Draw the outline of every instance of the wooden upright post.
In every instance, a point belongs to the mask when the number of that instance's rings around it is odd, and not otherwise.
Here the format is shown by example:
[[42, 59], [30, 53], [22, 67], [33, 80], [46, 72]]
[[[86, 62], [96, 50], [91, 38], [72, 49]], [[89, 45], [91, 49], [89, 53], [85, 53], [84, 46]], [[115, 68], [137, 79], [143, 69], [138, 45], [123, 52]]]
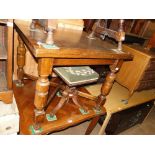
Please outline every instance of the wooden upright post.
[[34, 123], [35, 121], [34, 127], [36, 130], [40, 128], [40, 123], [42, 123], [44, 119], [45, 111], [44, 113], [44, 108], [46, 104], [47, 101], [48, 91], [50, 83], [48, 77], [50, 73], [51, 75], [53, 63], [52, 59], [48, 58], [40, 58], [38, 61], [38, 69], [39, 77], [36, 83], [36, 89], [34, 102], [35, 108], [35, 118]]
[[21, 87], [24, 86], [23, 81], [24, 73], [24, 69], [23, 68], [25, 64], [25, 59], [26, 49], [22, 40], [18, 35], [19, 46], [18, 44], [17, 51], [17, 67], [18, 65], [17, 74], [18, 80], [16, 84], [17, 87]]

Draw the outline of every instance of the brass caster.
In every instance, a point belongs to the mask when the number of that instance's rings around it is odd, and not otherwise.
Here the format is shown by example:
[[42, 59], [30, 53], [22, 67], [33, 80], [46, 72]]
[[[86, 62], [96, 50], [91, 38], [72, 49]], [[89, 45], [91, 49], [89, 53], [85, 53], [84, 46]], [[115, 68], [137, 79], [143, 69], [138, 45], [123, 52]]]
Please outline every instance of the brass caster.
[[79, 108], [79, 112], [80, 111], [82, 115], [85, 115], [89, 113], [89, 112], [82, 108]]
[[53, 121], [57, 120], [57, 119], [56, 115], [46, 114], [46, 119], [49, 121]]
[[32, 135], [36, 135], [41, 133], [43, 130], [40, 126], [38, 129], [35, 129], [34, 125], [32, 125], [29, 127], [29, 131], [30, 130]]

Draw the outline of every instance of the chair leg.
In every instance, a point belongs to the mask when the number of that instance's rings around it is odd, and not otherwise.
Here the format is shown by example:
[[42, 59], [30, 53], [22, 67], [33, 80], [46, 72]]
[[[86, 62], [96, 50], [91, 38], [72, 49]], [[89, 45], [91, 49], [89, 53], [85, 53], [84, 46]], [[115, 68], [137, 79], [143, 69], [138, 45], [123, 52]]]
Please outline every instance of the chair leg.
[[53, 92], [52, 91], [52, 95], [51, 93], [50, 96], [48, 98], [47, 103], [44, 108], [46, 110], [54, 97], [59, 90], [60, 88], [58, 85]]
[[56, 106], [51, 112], [50, 115], [52, 116], [56, 114], [58, 110], [62, 108], [62, 107], [65, 103], [67, 99], [67, 98], [62, 96], [62, 97], [59, 102]]
[[101, 116], [97, 116], [93, 118], [90, 123], [85, 133], [85, 135], [89, 135], [95, 127], [97, 124], [100, 117]]
[[78, 90], [78, 95], [85, 98], [92, 100], [96, 100], [98, 98], [96, 96], [90, 95], [90, 94], [79, 91]]
[[77, 96], [75, 95], [73, 95], [72, 99], [75, 105], [79, 107], [80, 109], [85, 109], [83, 110], [87, 111], [86, 108], [84, 108], [84, 106], [79, 103], [78, 100]]

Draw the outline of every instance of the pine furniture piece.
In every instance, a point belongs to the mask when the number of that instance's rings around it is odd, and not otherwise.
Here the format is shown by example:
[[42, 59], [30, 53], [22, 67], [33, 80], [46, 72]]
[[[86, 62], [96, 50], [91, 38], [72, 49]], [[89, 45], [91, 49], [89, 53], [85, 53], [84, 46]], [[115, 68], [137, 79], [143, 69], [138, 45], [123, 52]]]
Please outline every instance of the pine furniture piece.
[[[69, 107], [71, 114], [70, 119], [66, 118], [64, 114], [66, 114], [65, 110], [59, 113], [60, 120], [55, 122], [48, 122], [45, 119], [45, 108], [47, 100], [49, 89], [50, 83], [48, 77], [51, 74], [53, 66], [59, 66], [100, 65], [110, 65], [110, 71], [106, 78], [101, 90], [101, 94], [96, 98], [96, 102], [101, 109], [100, 115], [104, 115], [105, 111], [103, 106], [106, 100], [106, 96], [110, 91], [116, 76], [116, 72], [118, 71], [124, 60], [131, 60], [132, 56], [128, 53], [118, 51], [117, 48], [109, 43], [102, 41], [98, 38], [91, 40], [87, 37], [89, 35], [84, 32], [78, 32], [74, 30], [69, 30], [59, 29], [55, 31], [53, 36], [54, 42], [54, 46], [43, 44], [47, 37], [46, 33], [42, 33], [41, 31], [30, 31], [30, 22], [15, 20], [14, 27], [18, 34], [19, 44], [17, 54], [17, 63], [18, 67], [17, 71], [18, 75], [18, 81], [16, 84], [17, 87], [22, 87], [24, 88], [15, 88], [15, 96], [18, 104], [22, 103], [28, 106], [22, 106], [22, 110], [19, 107], [19, 111], [21, 110], [21, 133], [26, 134], [32, 134], [32, 130], [29, 130], [29, 126], [33, 127], [38, 134], [43, 134], [63, 129], [89, 119], [92, 118], [95, 120], [89, 125], [93, 127], [93, 123], [96, 122], [95, 118], [98, 114], [92, 110], [90, 110], [90, 114], [86, 115], [79, 115], [79, 111], [74, 107]], [[24, 86], [24, 82], [25, 72], [24, 74], [25, 56], [26, 51], [25, 48], [25, 44], [34, 58], [38, 63], [38, 73], [39, 77], [36, 83], [35, 89], [35, 93], [31, 95], [29, 93], [32, 92], [33, 89], [29, 89], [32, 85], [28, 83]], [[26, 98], [26, 101], [21, 101], [20, 97], [17, 96], [17, 94], [24, 91], [28, 91], [23, 94]], [[88, 101], [87, 99], [86, 103], [92, 108], [94, 101]], [[57, 103], [53, 100], [51, 106]], [[29, 95], [32, 97], [25, 96], [29, 94]], [[34, 106], [32, 103], [34, 99]], [[56, 97], [55, 100], [59, 100]], [[30, 101], [31, 105], [28, 105]], [[73, 114], [73, 118], [71, 117]]]
[[137, 45], [123, 45], [123, 49], [128, 52], [129, 52], [134, 56], [133, 61], [124, 62], [124, 63], [121, 68], [119, 73], [117, 75], [116, 81], [123, 86], [129, 89], [129, 97], [136, 91], [140, 91], [150, 89], [154, 89], [155, 87], [155, 52], [141, 46]]
[[13, 20], [1, 19], [0, 22], [0, 100], [6, 103], [12, 103], [12, 98], [13, 94], [12, 87], [12, 56], [13, 50], [12, 52], [13, 44]]

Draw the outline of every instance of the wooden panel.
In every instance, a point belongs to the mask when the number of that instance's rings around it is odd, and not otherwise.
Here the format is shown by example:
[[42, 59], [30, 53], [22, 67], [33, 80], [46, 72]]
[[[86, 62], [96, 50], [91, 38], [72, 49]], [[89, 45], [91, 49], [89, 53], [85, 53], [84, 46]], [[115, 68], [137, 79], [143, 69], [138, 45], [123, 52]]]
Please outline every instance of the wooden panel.
[[147, 21], [146, 19], [138, 19], [137, 21], [136, 19], [131, 30], [131, 33], [138, 34], [136, 35], [141, 35], [142, 31], [143, 33], [145, 28], [146, 25], [144, 25], [148, 22]]
[[[7, 46], [6, 45], [8, 53], [7, 56], [8, 54], [7, 63], [7, 83], [8, 89], [12, 89], [12, 61], [13, 47], [13, 27], [9, 26], [7, 28], [7, 38], [6, 42]], [[12, 22], [11, 19], [10, 22]]]
[[[125, 32], [130, 32], [130, 31], [132, 28], [134, 21], [135, 20], [127, 19], [124, 21], [124, 27], [123, 27]], [[112, 19], [109, 25], [110, 25], [109, 28], [113, 30], [117, 30], [118, 29], [119, 21], [118, 19]]]
[[138, 84], [138, 83], [142, 76], [147, 66], [150, 59], [150, 56], [144, 53], [143, 53], [136, 49], [126, 45], [125, 46], [124, 44], [123, 49], [129, 52], [134, 55], [134, 57], [133, 61], [124, 62], [120, 70], [117, 75], [116, 81], [130, 90], [130, 93], [134, 93], [133, 92], [136, 88]]
[[7, 87], [6, 76], [4, 72], [0, 72], [0, 92], [8, 90], [7, 89]]
[[0, 72], [6, 72], [6, 61], [4, 60], [2, 61], [0, 61]]
[[[18, 41], [17, 37], [17, 33], [14, 29], [14, 44], [13, 48], [14, 52], [13, 58], [14, 62], [13, 60], [13, 67], [14, 65], [13, 70], [13, 80], [17, 80], [17, 51]], [[27, 60], [27, 59], [26, 58], [26, 60]]]
[[0, 60], [8, 59], [7, 58], [7, 52], [5, 46], [4, 46], [0, 44]]
[[0, 60], [7, 59], [7, 52], [5, 44], [6, 34], [5, 36], [6, 31], [5, 27], [0, 25]]
[[148, 23], [145, 28], [145, 29], [142, 34], [142, 36], [149, 38], [153, 35], [154, 32], [155, 34], [155, 21], [152, 21], [148, 22]]
[[115, 60], [112, 60], [114, 61], [103, 59], [105, 60], [101, 59], [82, 59], [82, 62], [81, 59], [54, 59], [54, 65], [62, 65], [66, 66], [70, 65], [68, 66], [73, 65], [79, 66], [82, 65], [102, 65], [113, 64]]
[[12, 103], [12, 98], [13, 94], [11, 88], [12, 90], [12, 52], [13, 54], [12, 48], [12, 44], [13, 32], [12, 34], [13, 28], [13, 23], [10, 23], [14, 21], [12, 20], [7, 20], [3, 19], [5, 20], [0, 20], [0, 100], [1, 100], [6, 103]]

